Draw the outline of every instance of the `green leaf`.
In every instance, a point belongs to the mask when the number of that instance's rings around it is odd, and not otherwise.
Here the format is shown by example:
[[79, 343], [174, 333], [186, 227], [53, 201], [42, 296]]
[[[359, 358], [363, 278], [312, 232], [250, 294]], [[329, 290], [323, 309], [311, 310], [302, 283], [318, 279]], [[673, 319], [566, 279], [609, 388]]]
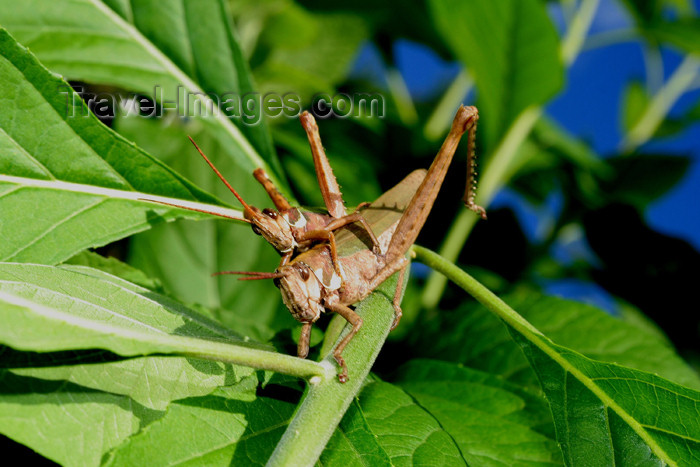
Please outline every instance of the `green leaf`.
[[653, 374], [591, 359], [554, 343], [514, 310], [463, 271], [426, 249], [413, 247], [419, 259], [447, 276], [483, 304], [505, 323], [514, 340], [519, 344], [536, 373], [551, 407], [557, 435], [566, 462], [573, 465], [581, 463], [593, 465], [643, 464], [648, 465], [694, 465], [700, 461], [700, 392], [678, 385]]
[[631, 156], [613, 158], [608, 160], [612, 168], [617, 172], [615, 177], [608, 181], [602, 183], [602, 188], [607, 194], [609, 199], [632, 205], [642, 210], [650, 203], [659, 198], [672, 189], [677, 183], [681, 181], [689, 168], [692, 160], [688, 157], [645, 154], [640, 154]]
[[650, 27], [662, 20], [662, 14], [664, 9], [671, 9], [675, 10], [682, 15], [692, 14], [693, 9], [691, 0], [623, 0], [622, 2], [628, 9], [639, 26], [645, 31]]
[[474, 77], [477, 85], [486, 144], [487, 148], [492, 149], [518, 115], [530, 106], [543, 104], [559, 90], [563, 83], [563, 70], [559, 56], [558, 36], [542, 2], [535, 0], [504, 0], [496, 2], [486, 2], [474, 0], [431, 0], [429, 4], [432, 17], [445, 42]]
[[[625, 90], [623, 109], [622, 122], [624, 130], [628, 132], [636, 126], [640, 119], [651, 103], [651, 100], [643, 84], [635, 81], [632, 81]], [[667, 116], [660, 123], [654, 132], [653, 137], [657, 138], [664, 137], [669, 137], [682, 131], [689, 125], [697, 121], [696, 108], [691, 108], [686, 114], [678, 118]]]
[[700, 392], [677, 385], [652, 374], [591, 360], [577, 353], [556, 345], [543, 336], [535, 339], [511, 327], [509, 331], [520, 345], [537, 374], [552, 409], [558, 439], [568, 465], [586, 463], [592, 465], [632, 464], [639, 465], [694, 465], [700, 461]]
[[[320, 92], [333, 92], [350, 70], [354, 59], [363, 41], [368, 38], [368, 32], [363, 19], [352, 14], [313, 14], [305, 19], [311, 21], [312, 27], [299, 28], [291, 35], [279, 32], [277, 24], [285, 15], [274, 16], [263, 32], [262, 39], [269, 43], [271, 50], [263, 62], [254, 69], [262, 93], [284, 90], [294, 90], [302, 99], [303, 103], [309, 102], [313, 94]], [[296, 45], [293, 38], [305, 35], [310, 35], [305, 46]]]
[[[195, 219], [206, 215], [147, 202], [143, 198], [174, 202], [178, 199], [211, 203], [218, 201], [110, 130], [91, 115], [65, 82], [45, 69], [27, 50], [15, 42], [6, 31], [0, 29], [0, 94], [13, 97], [4, 100], [0, 114], [0, 209], [3, 213], [0, 229], [0, 260], [57, 263], [88, 247], [99, 246], [148, 228], [153, 224], [183, 216]], [[204, 209], [217, 210], [216, 206], [196, 204]], [[236, 211], [228, 210], [228, 215], [241, 216]]]
[[644, 87], [641, 83], [637, 82], [630, 83], [625, 91], [623, 108], [624, 112], [622, 117], [623, 123], [623, 127], [627, 132], [632, 129], [636, 125], [646, 109], [650, 100]]
[[652, 35], [662, 42], [669, 43], [679, 48], [684, 52], [692, 54], [700, 54], [700, 18], [693, 17], [691, 18], [686, 18], [675, 21], [661, 21], [653, 25], [650, 30]]
[[46, 357], [42, 355], [22, 364], [10, 367], [9, 371], [16, 375], [54, 381], [63, 381], [113, 394], [125, 395], [147, 408], [164, 411], [172, 400], [207, 395], [220, 386], [231, 385], [254, 372], [253, 368], [235, 367], [229, 364], [178, 357], [141, 357], [112, 362], [97, 363], [92, 361], [81, 364], [62, 365], [50, 355]]
[[105, 257], [90, 251], [83, 251], [65, 261], [63, 265], [70, 265], [83, 266], [99, 270], [118, 277], [141, 287], [149, 289], [162, 294], [162, 284], [156, 279], [147, 276], [144, 272], [118, 260], [112, 257]]
[[391, 384], [382, 382], [373, 382], [364, 387], [357, 401], [353, 402], [319, 460], [322, 465], [428, 465], [466, 465], [454, 441], [435, 419], [400, 388]]
[[12, 263], [0, 263], [0, 316], [8, 324], [0, 329], [0, 342], [16, 349], [42, 352], [81, 349], [105, 349], [123, 356], [134, 356], [152, 353], [164, 353], [236, 363], [254, 367], [287, 372], [292, 375], [304, 377], [326, 373], [317, 364], [269, 351], [267, 347], [243, 341], [230, 331], [199, 314], [167, 298], [96, 270], [85, 269], [85, 273], [80, 273], [74, 265], [68, 268]]
[[[155, 352], [172, 352], [187, 350], [182, 347], [178, 349], [177, 340], [185, 338], [216, 338], [240, 342], [236, 335], [171, 300], [116, 278], [97, 278], [89, 271], [85, 274], [69, 268], [17, 263], [0, 263], [0, 289], [4, 305], [3, 314], [9, 325], [3, 327], [1, 334], [3, 343], [20, 350], [43, 351], [101, 348], [123, 355], [136, 355]], [[26, 310], [21, 314], [17, 313], [18, 309]]]
[[63, 381], [50, 381], [18, 376], [6, 371], [0, 371], [0, 432], [12, 439], [28, 446], [40, 454], [65, 466], [99, 466], [103, 455], [161, 414], [144, 408], [127, 397], [88, 389]]
[[528, 392], [497, 377], [445, 362], [413, 360], [400, 369], [396, 383], [409, 394], [416, 404], [431, 415], [456, 443], [468, 465], [528, 465], [561, 463], [561, 456], [556, 443], [549, 434], [541, 434], [540, 430], [551, 432], [551, 416], [546, 403], [540, 396]]
[[[367, 465], [378, 466], [388, 466], [393, 465], [389, 456], [382, 445], [378, 435], [370, 429], [366, 415], [361, 408], [359, 403], [356, 399], [351, 404], [336, 430], [330, 439], [317, 464], [321, 466], [363, 466]], [[363, 392], [371, 388], [380, 383], [373, 383], [364, 389]]]
[[[675, 382], [695, 388], [700, 388], [700, 378], [675, 352], [667, 340], [656, 333], [618, 319], [590, 305], [553, 297], [542, 296], [537, 293], [524, 292], [519, 295], [505, 296], [504, 300], [519, 311], [530, 323], [553, 340], [586, 356], [600, 361], [613, 362], [637, 369], [656, 373]], [[535, 377], [523, 355], [519, 352], [503, 325], [482, 306], [475, 304], [442, 313], [440, 325], [424, 327], [422, 334], [412, 346], [421, 350], [420, 355], [433, 358], [449, 359], [491, 373], [504, 376], [512, 381], [527, 385], [536, 384]]]
[[[128, 465], [201, 465], [214, 466], [245, 465], [264, 465], [294, 412], [295, 403], [263, 395], [255, 397], [255, 378], [228, 389], [223, 389], [210, 396], [186, 399], [173, 403], [163, 417], [132, 437], [112, 453], [106, 465], [113, 466]], [[196, 438], [191, 437], [196, 432]]]
[[[133, 3], [93, 0], [83, 0], [76, 2], [50, 2], [31, 0], [24, 3], [0, 3], [0, 17], [2, 24], [35, 53], [45, 65], [72, 80], [111, 85], [148, 96], [161, 103], [178, 101], [179, 115], [193, 114], [194, 105], [217, 106], [208, 93], [225, 100], [224, 93], [230, 93], [240, 98], [253, 90], [245, 61], [235, 39], [223, 0], [209, 0], [197, 2], [163, 1], [150, 0]], [[278, 169], [265, 123], [260, 121], [261, 111], [256, 96], [251, 95], [254, 111], [247, 120], [239, 108], [238, 116], [251, 124], [241, 131], [224, 112], [199, 112], [197, 118], [227, 151], [227, 155], [248, 172], [269, 162]], [[270, 173], [274, 180], [277, 171]]]

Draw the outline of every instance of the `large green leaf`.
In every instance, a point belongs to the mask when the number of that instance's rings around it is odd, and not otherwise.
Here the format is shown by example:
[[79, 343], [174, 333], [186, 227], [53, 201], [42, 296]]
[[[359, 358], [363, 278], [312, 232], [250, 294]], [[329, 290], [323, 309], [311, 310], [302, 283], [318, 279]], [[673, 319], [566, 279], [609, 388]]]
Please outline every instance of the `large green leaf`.
[[[553, 340], [596, 360], [619, 363], [637, 369], [653, 372], [678, 383], [700, 389], [700, 378], [675, 352], [669, 343], [655, 333], [618, 319], [592, 306], [572, 301], [524, 292], [519, 295], [504, 297], [507, 302], [521, 313], [527, 320]], [[510, 337], [502, 323], [490, 314], [484, 307], [476, 304], [442, 312], [437, 324], [427, 325], [414, 341], [414, 348], [419, 349], [419, 355], [456, 361], [527, 385], [536, 384], [533, 374], [526, 360]]]
[[577, 353], [556, 345], [543, 336], [534, 338], [510, 326], [510, 332], [523, 349], [528, 359], [535, 370], [552, 409], [558, 440], [568, 465], [607, 465], [696, 465], [700, 460], [700, 392], [677, 385], [652, 374], [591, 360]]
[[[176, 0], [128, 2], [117, 0], [82, 0], [73, 2], [42, 0], [31, 0], [22, 3], [0, 2], [0, 23], [14, 34], [20, 42], [29, 47], [47, 67], [64, 75], [69, 79], [116, 86], [148, 96], [170, 107], [176, 106], [180, 115], [197, 115], [208, 131], [226, 150], [226, 156], [234, 160], [248, 172], [259, 166], [276, 165], [270, 140], [264, 121], [259, 120], [262, 111], [255, 95], [250, 94], [255, 110], [242, 131], [222, 111], [192, 112], [195, 104], [214, 109], [217, 100], [225, 101], [227, 93], [241, 97], [253, 91], [246, 63], [236, 42], [223, 0], [209, 0], [194, 2], [181, 2]], [[185, 101], [190, 102], [190, 111], [186, 110]], [[243, 112], [239, 110], [239, 122]]]
[[616, 172], [616, 176], [610, 180], [601, 183], [601, 187], [606, 194], [609, 200], [632, 205], [642, 210], [652, 202], [668, 192], [682, 180], [692, 162], [689, 157], [654, 154], [636, 154], [631, 156], [611, 158], [607, 161]]
[[557, 437], [566, 462], [572, 465], [638, 465], [696, 465], [700, 460], [700, 392], [674, 383], [650, 373], [590, 359], [570, 349], [556, 344], [482, 285], [455, 266], [443, 260], [436, 254], [419, 247], [413, 247], [420, 259], [445, 274], [477, 299], [504, 322], [513, 338], [520, 346], [537, 375], [552, 410]]
[[563, 71], [559, 56], [557, 32], [548, 16], [543, 2], [536, 0], [506, 0], [489, 2], [474, 0], [431, 0], [429, 4], [432, 17], [443, 39], [458, 59], [464, 63], [476, 81], [485, 137], [487, 146], [490, 150], [518, 115], [529, 106], [543, 104], [557, 92], [563, 83]]
[[153, 353], [169, 353], [241, 363], [272, 368], [262, 362], [261, 358], [269, 363], [293, 360], [305, 366], [316, 367], [312, 362], [306, 362], [284, 355], [274, 354], [258, 344], [246, 343], [231, 332], [201, 315], [167, 298], [102, 272], [77, 266], [59, 267], [14, 263], [0, 263], [0, 313], [7, 324], [0, 331], [0, 341], [14, 349], [45, 352], [78, 349], [102, 348], [124, 356], [132, 356]]
[[[541, 396], [530, 393], [497, 377], [452, 364], [434, 361], [414, 360], [399, 369], [395, 382], [398, 386], [382, 382], [373, 382], [364, 387], [357, 403], [352, 405], [321, 458], [321, 464], [327, 465], [384, 465], [381, 458], [389, 456], [391, 465], [527, 465], [556, 464], [561, 462], [558, 448], [552, 437], [537, 431], [542, 430], [552, 434], [551, 417], [547, 404]], [[374, 444], [367, 439], [375, 439]]]
[[9, 437], [31, 448], [46, 457], [66, 466], [99, 466], [103, 454], [115, 447], [161, 414], [144, 408], [127, 397], [88, 389], [65, 381], [50, 381], [18, 376], [6, 371], [0, 371], [0, 432]]
[[147, 276], [144, 272], [118, 260], [112, 257], [105, 257], [90, 251], [84, 251], [64, 261], [64, 265], [71, 265], [84, 266], [102, 271], [120, 278], [137, 285], [162, 294], [162, 284], [157, 280]]
[[267, 396], [264, 392], [257, 398], [255, 394], [255, 378], [229, 390], [225, 389], [220, 390], [210, 396], [185, 399], [172, 404], [164, 416], [134, 436], [112, 453], [107, 465], [197, 465], [218, 466], [241, 465], [264, 465], [293, 413], [295, 404], [284, 399]]
[[[262, 63], [254, 68], [254, 72], [261, 85], [261, 92], [273, 92], [281, 89], [293, 90], [302, 97], [302, 102], [308, 102], [313, 94], [320, 92], [334, 92], [336, 87], [351, 69], [352, 63], [363, 41], [367, 39], [368, 33], [364, 20], [354, 15], [346, 14], [316, 14], [305, 16], [304, 25], [286, 24], [293, 15], [283, 11], [272, 17], [263, 32], [262, 39], [269, 43], [270, 52]], [[291, 36], [298, 38], [304, 34], [307, 36], [301, 44], [290, 41]], [[289, 8], [293, 11], [302, 10], [290, 2]]]
[[696, 54], [700, 54], [700, 18], [695, 17], [691, 18], [687, 18], [676, 21], [660, 21], [656, 23], [650, 28], [650, 32], [661, 41], [669, 43], [676, 46], [686, 53]]
[[[147, 198], [178, 202], [174, 199], [218, 203], [215, 199], [107, 128], [91, 115], [66, 83], [48, 71], [4, 30], [0, 30], [0, 91], [4, 97], [0, 114], [0, 208], [3, 214], [0, 224], [0, 260], [57, 263], [88, 247], [98, 246], [148, 228], [153, 224], [178, 217], [203, 218], [201, 214], [154, 204], [140, 199]], [[203, 209], [218, 210], [215, 206], [200, 205]], [[228, 210], [228, 215], [241, 216], [236, 211]]]
[[171, 401], [184, 398], [207, 395], [220, 386], [233, 384], [243, 377], [251, 374], [255, 370], [244, 367], [235, 367], [229, 364], [179, 357], [141, 357], [100, 363], [93, 357], [84, 356], [85, 362], [64, 364], [51, 353], [47, 354], [36, 354], [9, 365], [7, 361], [3, 362], [10, 372], [20, 376], [25, 376], [54, 381], [66, 381], [80, 386], [110, 393], [128, 396], [143, 406], [156, 410], [165, 410]]
[[546, 404], [541, 397], [508, 383], [497, 377], [452, 364], [441, 362], [411, 361], [400, 370], [397, 383], [407, 392], [418, 405], [432, 415], [457, 444], [468, 465], [535, 465], [559, 463], [561, 458], [556, 442], [551, 437], [551, 418]]
[[445, 431], [436, 419], [400, 388], [388, 383], [374, 382], [364, 387], [358, 400], [353, 402], [319, 460], [325, 466], [400, 465], [466, 465], [450, 433]]

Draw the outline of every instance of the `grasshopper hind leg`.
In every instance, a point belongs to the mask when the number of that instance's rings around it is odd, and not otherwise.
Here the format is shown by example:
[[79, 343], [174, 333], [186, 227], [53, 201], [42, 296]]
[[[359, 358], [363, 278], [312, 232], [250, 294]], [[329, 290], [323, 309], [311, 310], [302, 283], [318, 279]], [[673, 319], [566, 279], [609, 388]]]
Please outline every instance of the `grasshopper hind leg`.
[[348, 334], [343, 338], [334, 351], [333, 355], [336, 361], [341, 368], [341, 372], [338, 374], [338, 378], [341, 383], [345, 383], [348, 379], [348, 369], [342, 354], [343, 350], [352, 339], [362, 326], [363, 322], [362, 318], [351, 309], [349, 307], [339, 304], [336, 304], [328, 306], [330, 310], [340, 315], [352, 325], [352, 328]]

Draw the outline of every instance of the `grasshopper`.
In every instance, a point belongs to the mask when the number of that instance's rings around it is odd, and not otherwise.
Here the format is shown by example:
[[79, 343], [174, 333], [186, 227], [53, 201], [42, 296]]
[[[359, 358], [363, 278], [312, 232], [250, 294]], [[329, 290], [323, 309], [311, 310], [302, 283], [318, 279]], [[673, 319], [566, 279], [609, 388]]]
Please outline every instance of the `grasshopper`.
[[219, 213], [154, 200], [150, 201], [218, 216], [250, 223], [254, 232], [260, 235], [282, 255], [280, 266], [287, 264], [295, 253], [306, 251], [319, 242], [328, 242], [335, 271], [342, 277], [335, 238], [334, 231], [350, 224], [357, 223], [362, 227], [372, 243], [373, 252], [379, 253], [379, 243], [370, 226], [359, 210], [369, 204], [363, 203], [351, 214], [347, 214], [337, 181], [333, 173], [321, 142], [317, 125], [313, 116], [307, 112], [303, 112], [300, 116], [301, 123], [307, 135], [312, 152], [315, 168], [321, 191], [328, 214], [293, 207], [277, 188], [262, 168], [256, 169], [253, 174], [256, 179], [264, 188], [277, 210], [267, 208], [262, 210], [247, 204], [199, 147], [192, 138], [188, 137], [204, 160], [242, 205], [244, 212], [244, 219], [235, 218]]
[[468, 132], [468, 176], [464, 199], [465, 205], [485, 219], [485, 210], [474, 203], [475, 189], [475, 172], [474, 143], [478, 113], [477, 108], [461, 106], [454, 119], [450, 131], [434, 161], [427, 172], [419, 170], [412, 173], [398, 185], [377, 200], [364, 212], [379, 235], [380, 254], [367, 248], [368, 239], [363, 233], [346, 227], [336, 234], [341, 254], [337, 262], [344, 275], [339, 275], [333, 265], [334, 260], [328, 244], [320, 244], [296, 256], [289, 262], [277, 268], [274, 273], [239, 272], [231, 271], [226, 273], [248, 275], [244, 279], [273, 279], [293, 317], [302, 323], [302, 331], [297, 350], [298, 357], [305, 358], [308, 354], [311, 327], [325, 309], [337, 313], [349, 322], [352, 328], [335, 349], [333, 355], [341, 370], [338, 376], [341, 383], [348, 380], [348, 369], [341, 353], [363, 325], [362, 319], [350, 306], [366, 297], [386, 279], [398, 272], [399, 279], [392, 303], [395, 311], [393, 330], [401, 318], [400, 298], [405, 270], [409, 263], [406, 253], [416, 239], [430, 212], [462, 135]]

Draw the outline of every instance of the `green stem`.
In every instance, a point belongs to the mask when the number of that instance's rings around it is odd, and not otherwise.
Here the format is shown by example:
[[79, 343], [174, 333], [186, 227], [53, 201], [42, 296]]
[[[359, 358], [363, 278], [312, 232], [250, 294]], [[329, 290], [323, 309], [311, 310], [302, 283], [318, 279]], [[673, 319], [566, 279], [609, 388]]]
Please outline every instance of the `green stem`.
[[645, 43], [643, 49], [643, 54], [646, 78], [646, 87], [648, 95], [654, 95], [662, 88], [664, 81], [664, 67], [663, 60], [659, 46], [656, 44]]
[[[311, 466], [315, 464], [353, 399], [357, 397], [372, 366], [377, 357], [390, 330], [394, 317], [394, 311], [391, 302], [396, 285], [396, 274], [379, 287], [378, 291], [360, 303], [355, 310], [364, 320], [363, 327], [348, 345], [343, 353], [349, 372], [349, 380], [342, 385], [335, 376], [338, 368], [332, 354], [326, 355], [320, 364], [334, 375], [329, 378], [313, 378], [309, 380], [307, 393], [268, 462], [267, 466]], [[331, 348], [335, 348], [340, 339], [348, 332], [348, 325]]]
[[449, 128], [453, 118], [459, 106], [474, 85], [473, 79], [462, 69], [443, 95], [433, 112], [428, 119], [424, 127], [423, 134], [428, 141], [437, 141]]
[[391, 68], [386, 75], [387, 85], [395, 103], [399, 117], [403, 124], [410, 127], [418, 121], [418, 115], [408, 89], [401, 73], [397, 69]]
[[578, 55], [586, 40], [587, 34], [598, 7], [600, 0], [584, 0], [578, 10], [568, 29], [567, 34], [560, 46], [560, 53], [563, 60], [566, 65], [570, 65]]
[[632, 151], [649, 140], [653, 135], [679, 97], [691, 87], [700, 73], [699, 61], [694, 56], [687, 56], [651, 101], [642, 116], [637, 123], [629, 132], [621, 144], [621, 151], [627, 153]]
[[275, 352], [246, 347], [239, 345], [233, 345], [208, 341], [194, 342], [194, 338], [183, 344], [188, 350], [180, 354], [189, 357], [193, 357], [202, 359], [236, 364], [264, 370], [268, 370], [304, 379], [321, 378], [330, 378], [332, 374], [327, 367], [319, 363]]
[[582, 50], [585, 51], [593, 50], [625, 42], [634, 42], [638, 40], [638, 33], [634, 29], [628, 28], [620, 29], [602, 32], [591, 35], [588, 36]]
[[540, 331], [535, 328], [514, 310], [488, 289], [471, 276], [449, 261], [438, 254], [426, 248], [417, 245], [413, 245], [412, 250], [416, 255], [416, 260], [430, 267], [437, 272], [443, 275], [463, 289], [505, 322], [519, 331], [529, 334], [534, 333], [538, 335], [542, 335]]

